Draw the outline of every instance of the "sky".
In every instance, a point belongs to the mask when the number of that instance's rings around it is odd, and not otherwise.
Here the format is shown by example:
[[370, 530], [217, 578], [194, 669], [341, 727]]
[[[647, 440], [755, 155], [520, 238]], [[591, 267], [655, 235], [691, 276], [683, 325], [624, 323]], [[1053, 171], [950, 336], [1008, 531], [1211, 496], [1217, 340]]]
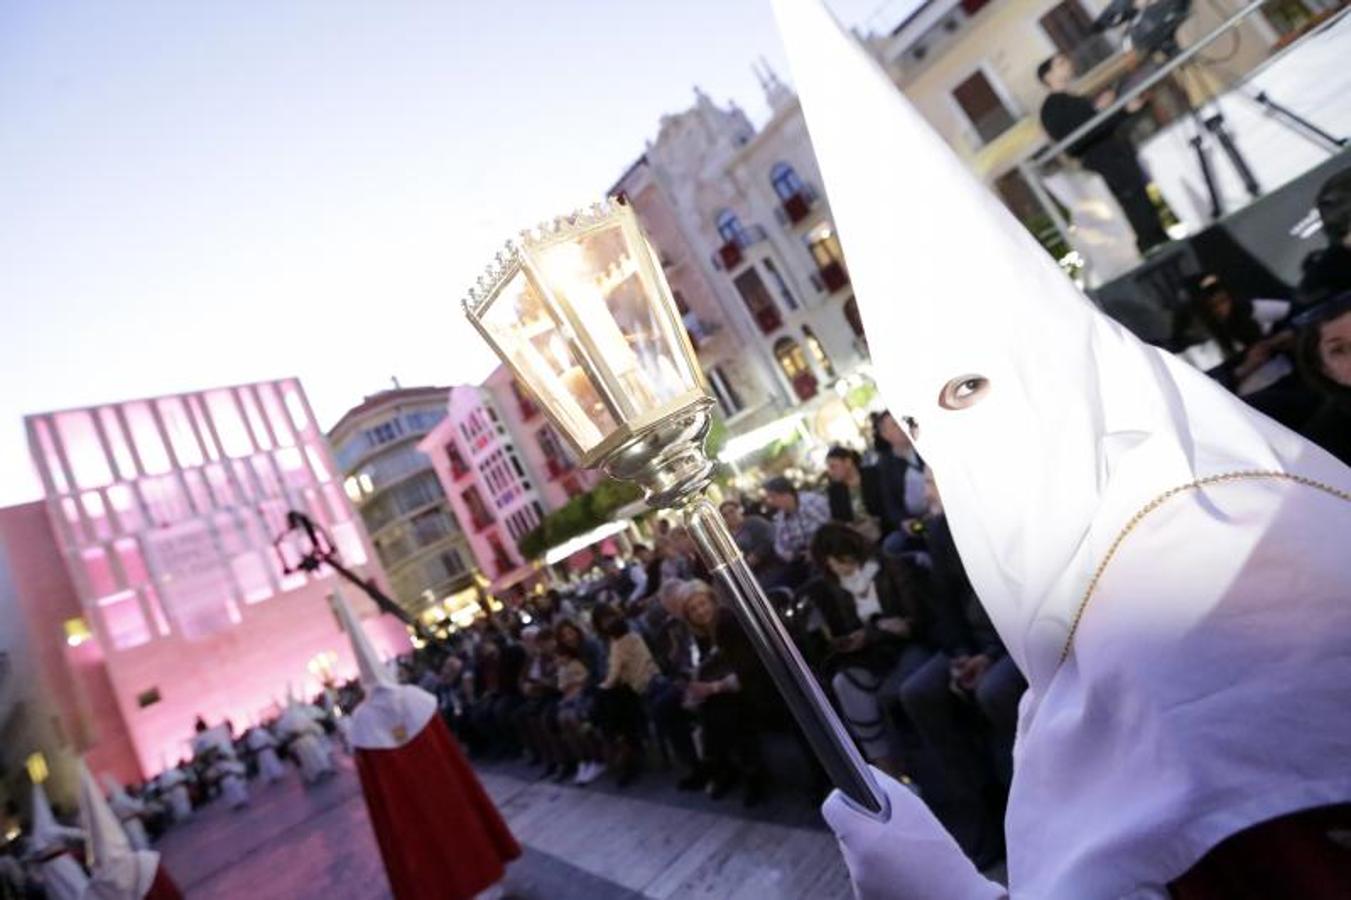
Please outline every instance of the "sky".
[[[323, 427], [396, 377], [404, 386], [477, 382], [495, 363], [463, 319], [459, 300], [502, 242], [527, 226], [600, 198], [655, 135], [661, 115], [689, 107], [697, 84], [720, 103], [735, 99], [758, 124], [768, 113], [750, 64], [762, 55], [789, 81], [768, 0], [555, 0], [384, 2], [99, 3], [7, 0], [0, 10], [0, 506], [41, 497], [24, 439], [23, 414], [293, 375], [300, 376]], [[866, 31], [893, 26], [917, 0], [828, 0], [841, 21]]]

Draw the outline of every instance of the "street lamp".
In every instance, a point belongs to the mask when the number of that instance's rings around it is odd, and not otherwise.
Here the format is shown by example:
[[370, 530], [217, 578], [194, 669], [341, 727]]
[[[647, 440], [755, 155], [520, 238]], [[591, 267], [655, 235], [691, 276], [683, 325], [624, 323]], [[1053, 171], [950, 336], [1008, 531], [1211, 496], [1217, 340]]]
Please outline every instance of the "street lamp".
[[715, 506], [703, 495], [715, 468], [704, 449], [713, 403], [654, 250], [642, 234], [631, 205], [622, 196], [522, 233], [516, 243], [510, 241], [464, 300], [470, 322], [530, 392], [585, 467], [599, 467], [612, 477], [642, 486], [651, 507], [680, 509], [705, 562], [734, 600], [734, 609], [764, 664], [835, 785], [862, 808], [882, 818], [887, 815], [887, 800], [748, 567]]
[[394, 616], [415, 629], [420, 637], [425, 638], [421, 624], [396, 602], [381, 590], [373, 580], [364, 579], [341, 563], [336, 548], [323, 528], [302, 511], [290, 510], [286, 516], [287, 529], [274, 540], [274, 548], [284, 573], [288, 575], [299, 571], [313, 573], [326, 564], [347, 581], [360, 589], [375, 602], [381, 611]]

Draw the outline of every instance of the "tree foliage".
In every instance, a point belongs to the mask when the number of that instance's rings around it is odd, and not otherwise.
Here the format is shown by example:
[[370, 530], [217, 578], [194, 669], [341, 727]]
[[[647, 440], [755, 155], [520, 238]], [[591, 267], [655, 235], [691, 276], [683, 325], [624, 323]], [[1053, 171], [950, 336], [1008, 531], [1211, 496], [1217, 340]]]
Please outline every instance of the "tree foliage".
[[535, 559], [543, 555], [548, 549], [587, 532], [609, 521], [616, 511], [641, 498], [643, 492], [637, 486], [607, 478], [596, 485], [592, 490], [574, 497], [561, 507], [545, 516], [540, 525], [525, 535], [518, 543], [518, 549], [525, 558]]

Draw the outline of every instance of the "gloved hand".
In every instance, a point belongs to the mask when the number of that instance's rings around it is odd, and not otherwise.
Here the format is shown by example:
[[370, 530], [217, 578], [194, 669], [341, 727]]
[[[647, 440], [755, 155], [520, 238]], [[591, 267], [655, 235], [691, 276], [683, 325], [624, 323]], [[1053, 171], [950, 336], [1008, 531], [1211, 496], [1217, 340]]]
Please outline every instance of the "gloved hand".
[[873, 767], [873, 774], [890, 800], [890, 818], [883, 823], [853, 805], [839, 790], [833, 791], [822, 806], [823, 815], [839, 842], [858, 900], [999, 900], [1008, 896], [1004, 887], [983, 877], [925, 805], [912, 791]]

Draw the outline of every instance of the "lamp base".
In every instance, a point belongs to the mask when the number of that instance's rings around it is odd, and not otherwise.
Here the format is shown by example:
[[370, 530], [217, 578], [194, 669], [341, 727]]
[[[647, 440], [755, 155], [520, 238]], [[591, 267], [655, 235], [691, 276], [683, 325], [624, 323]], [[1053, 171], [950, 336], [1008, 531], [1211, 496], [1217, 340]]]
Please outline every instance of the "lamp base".
[[712, 423], [712, 399], [704, 397], [640, 431], [609, 454], [600, 463], [603, 470], [613, 478], [638, 484], [645, 492], [647, 504], [656, 508], [670, 508], [679, 506], [700, 493], [711, 483], [715, 464], [705, 454], [704, 443]]

